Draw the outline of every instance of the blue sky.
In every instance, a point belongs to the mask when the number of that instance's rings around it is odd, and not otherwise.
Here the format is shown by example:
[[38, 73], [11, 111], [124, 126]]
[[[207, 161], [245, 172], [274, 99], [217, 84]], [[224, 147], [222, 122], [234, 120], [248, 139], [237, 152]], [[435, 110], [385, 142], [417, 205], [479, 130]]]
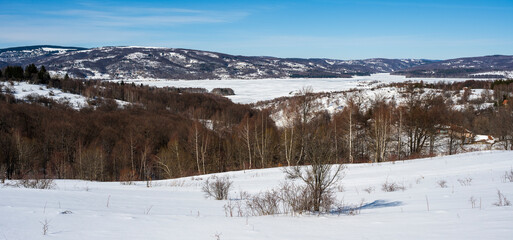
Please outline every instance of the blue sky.
[[240, 0], [234, 1], [151, 1], [46, 1], [0, 0], [0, 48], [29, 45], [45, 44], [88, 47], [111, 46], [150, 46], [200, 49], [238, 55], [314, 58], [359, 59], [376, 57], [445, 59], [459, 57], [499, 54], [513, 55], [513, 0], [463, 1], [405, 1], [337, 1], [333, 0], [301, 1]]

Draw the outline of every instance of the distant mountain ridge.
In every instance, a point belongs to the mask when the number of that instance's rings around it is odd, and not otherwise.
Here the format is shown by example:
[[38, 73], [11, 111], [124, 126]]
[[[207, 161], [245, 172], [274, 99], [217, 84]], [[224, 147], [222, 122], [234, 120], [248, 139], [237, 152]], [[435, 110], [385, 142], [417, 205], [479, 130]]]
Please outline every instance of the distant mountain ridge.
[[0, 50], [0, 66], [13, 65], [26, 65], [32, 63], [43, 65], [54, 74], [63, 75], [67, 73], [72, 77], [91, 79], [139, 79], [143, 78], [162, 79], [226, 79], [235, 78], [250, 79], [304, 77], [350, 77], [354, 75], [366, 75], [374, 73], [390, 72], [432, 62], [428, 60], [404, 59], [386, 59], [380, 58], [360, 60], [347, 60], [313, 59], [238, 56], [214, 52], [172, 48], [132, 47], [105, 47], [88, 49], [72, 47], [46, 46], [34, 46], [4, 49]]
[[[468, 66], [463, 64], [456, 65], [449, 71], [443, 69], [444, 64], [457, 62], [458, 59], [440, 61], [421, 59], [393, 59], [377, 58], [357, 60], [310, 59], [249, 56], [239, 56], [207, 51], [173, 48], [145, 47], [104, 47], [87, 49], [78, 47], [67, 47], [47, 45], [32, 46], [0, 49], [0, 68], [9, 65], [19, 65], [23, 66], [33, 63], [37, 65], [44, 65], [53, 75], [62, 75], [68, 74], [72, 77], [90, 79], [248, 79], [316, 77], [320, 78], [349, 77], [356, 75], [367, 75], [375, 73], [389, 73], [405, 75], [411, 77], [438, 77], [442, 75], [446, 77], [462, 77], [489, 76], [486, 71], [508, 71], [513, 68], [513, 56], [490, 56], [472, 58], [476, 60], [483, 58], [481, 68], [468, 70]], [[486, 64], [494, 64], [492, 68]], [[499, 76], [500, 72], [493, 76]]]
[[8, 65], [25, 65], [36, 62], [47, 57], [65, 53], [71, 51], [85, 50], [87, 48], [73, 47], [66, 47], [50, 45], [37, 45], [35, 46], [16, 47], [10, 48], [0, 49], [0, 67], [4, 67]]
[[475, 57], [459, 58], [440, 61], [422, 65], [415, 66], [411, 68], [397, 71], [393, 74], [403, 75], [410, 77], [448, 77], [471, 78], [513, 78], [513, 56], [501, 55], [490, 55], [492, 56]]

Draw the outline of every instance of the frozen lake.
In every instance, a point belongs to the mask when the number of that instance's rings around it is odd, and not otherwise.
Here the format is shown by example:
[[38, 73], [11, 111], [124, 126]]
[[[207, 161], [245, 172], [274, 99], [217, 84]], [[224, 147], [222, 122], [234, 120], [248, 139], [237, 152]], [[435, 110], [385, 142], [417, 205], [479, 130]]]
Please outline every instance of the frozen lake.
[[198, 87], [205, 88], [210, 91], [214, 88], [229, 88], [233, 89], [236, 95], [232, 96], [228, 96], [233, 102], [240, 103], [254, 103], [259, 101], [268, 100], [284, 96], [290, 96], [304, 87], [311, 86], [315, 92], [345, 91], [354, 88], [368, 88], [379, 84], [386, 83], [410, 81], [421, 81], [430, 82], [447, 81], [451, 82], [456, 81], [463, 81], [468, 79], [456, 78], [407, 78], [403, 76], [391, 75], [388, 73], [382, 73], [369, 76], [356, 76], [352, 78], [308, 78], [286, 79], [254, 79], [250, 80], [238, 79], [216, 80], [129, 80], [124, 82], [133, 82], [137, 84], [141, 84], [159, 87]]

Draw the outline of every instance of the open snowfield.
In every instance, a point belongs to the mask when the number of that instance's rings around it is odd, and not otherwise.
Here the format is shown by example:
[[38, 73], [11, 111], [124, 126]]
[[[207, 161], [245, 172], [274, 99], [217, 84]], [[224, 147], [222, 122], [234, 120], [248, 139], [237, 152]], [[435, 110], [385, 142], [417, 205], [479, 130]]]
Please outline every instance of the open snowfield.
[[[513, 200], [513, 182], [504, 180], [505, 172], [513, 169], [513, 151], [489, 151], [392, 163], [347, 165], [345, 178], [340, 182], [345, 190], [337, 193], [337, 199], [348, 205], [359, 205], [363, 201], [361, 213], [353, 216], [342, 214], [288, 216], [226, 217], [223, 207], [228, 201], [218, 201], [205, 198], [200, 186], [208, 176], [191, 177], [153, 182], [151, 188], [147, 188], [145, 182], [138, 182], [134, 185], [122, 185], [116, 181], [107, 183], [72, 180], [57, 180], [55, 190], [40, 190], [0, 186], [0, 239], [12, 240], [21, 239], [235, 239], [385, 239], [511, 239], [513, 235], [513, 206], [496, 206], [498, 189], [509, 201]], [[286, 180], [281, 168], [222, 173], [217, 175], [229, 176], [235, 185], [230, 192], [231, 198], [236, 200], [239, 190], [255, 193], [277, 187]], [[405, 191], [383, 192], [380, 186], [388, 181], [405, 187]], [[42, 235], [42, 222], [49, 221], [47, 236]], [[440, 186], [440, 181], [446, 181], [446, 188]], [[473, 209], [470, 198], [476, 199]], [[70, 214], [61, 214], [68, 210]]]
[[395, 75], [391, 75], [388, 73], [382, 73], [369, 76], [356, 76], [352, 78], [305, 78], [283, 79], [268, 79], [248, 80], [238, 79], [216, 80], [150, 80], [146, 79], [138, 80], [129, 80], [124, 82], [132, 82], [145, 85], [160, 87], [200, 87], [205, 88], [210, 91], [214, 88], [232, 88], [236, 95], [232, 96], [228, 96], [233, 102], [240, 103], [254, 103], [259, 101], [268, 100], [284, 96], [290, 96], [304, 87], [311, 86], [315, 92], [319, 92], [342, 91], [354, 88], [364, 89], [374, 87], [380, 84], [386, 84], [395, 82], [414, 81], [434, 82], [445, 81], [449, 82], [458, 81], [464, 81], [469, 79], [457, 78], [407, 78], [403, 76]]

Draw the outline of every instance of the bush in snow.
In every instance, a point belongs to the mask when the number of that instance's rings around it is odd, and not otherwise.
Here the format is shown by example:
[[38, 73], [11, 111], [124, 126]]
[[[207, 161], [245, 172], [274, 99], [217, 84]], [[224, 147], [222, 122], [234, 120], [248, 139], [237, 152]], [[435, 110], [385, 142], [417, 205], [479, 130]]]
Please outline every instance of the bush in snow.
[[404, 191], [405, 189], [405, 187], [403, 186], [401, 186], [394, 182], [388, 182], [388, 179], [382, 186], [382, 191], [387, 192], [392, 192], [400, 190]]
[[279, 192], [273, 190], [270, 191], [262, 192], [252, 197], [246, 202], [247, 206], [251, 211], [254, 216], [271, 215], [280, 214], [280, 199]]
[[53, 180], [54, 179], [25, 179], [20, 181], [23, 187], [27, 188], [44, 189], [53, 189], [55, 188], [55, 184]]
[[509, 171], [507, 171], [505, 172], [504, 177], [504, 182], [513, 182], [513, 169]]
[[461, 186], [470, 186], [472, 181], [472, 178], [468, 177], [463, 179], [458, 179], [458, 183], [459, 182]]
[[226, 200], [228, 196], [228, 194], [232, 184], [232, 180], [231, 182], [228, 177], [211, 177], [206, 180], [203, 185], [202, 189], [208, 199], [208, 197], [212, 197], [218, 200]]
[[53, 179], [41, 179], [35, 178], [37, 179], [23, 179], [7, 185], [10, 185], [8, 186], [19, 187], [29, 188], [40, 189], [53, 189], [55, 188], [55, 184]]
[[498, 190], [497, 189], [498, 198], [498, 202], [494, 203], [495, 206], [510, 206], [511, 204], [511, 202]]
[[447, 188], [447, 181], [445, 180], [440, 180], [436, 183], [442, 188]]
[[[314, 198], [312, 196], [313, 192], [307, 185], [303, 186], [297, 185], [287, 182], [278, 188], [266, 191], [250, 196], [248, 195], [234, 203], [230, 202], [225, 206], [225, 211], [227, 216], [233, 216], [233, 210], [237, 207], [237, 216], [257, 216], [283, 214], [288, 214], [293, 215], [298, 214], [302, 214], [306, 212], [330, 212], [336, 200], [335, 196], [331, 190], [323, 194], [323, 198], [319, 207], [319, 210], [315, 210], [316, 203]], [[242, 214], [243, 208], [247, 211]]]
[[42, 226], [42, 233], [43, 235], [47, 235], [49, 228], [50, 220], [49, 222], [46, 218], [44, 221], [40, 221], [40, 222]]
[[364, 189], [363, 190], [369, 194], [370, 194], [376, 189], [373, 187], [368, 187]]

